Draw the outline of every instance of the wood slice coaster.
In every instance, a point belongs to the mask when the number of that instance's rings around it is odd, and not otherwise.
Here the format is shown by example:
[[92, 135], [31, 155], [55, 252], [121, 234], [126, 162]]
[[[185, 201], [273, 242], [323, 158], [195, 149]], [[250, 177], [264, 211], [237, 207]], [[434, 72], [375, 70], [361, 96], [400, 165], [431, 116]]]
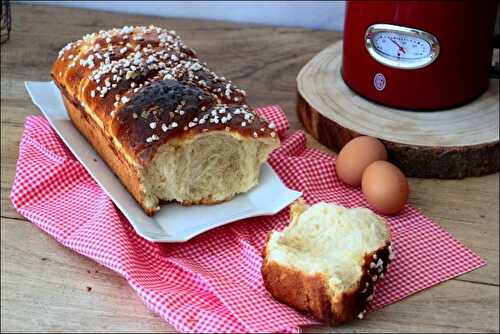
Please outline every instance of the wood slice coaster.
[[302, 68], [297, 78], [298, 96], [297, 113], [306, 130], [319, 141], [330, 148], [338, 151], [351, 139], [360, 135], [368, 135], [378, 138], [385, 144], [391, 161], [402, 169], [407, 176], [419, 177], [460, 178], [493, 173], [499, 171], [499, 80], [491, 80], [489, 89], [477, 99], [463, 106], [447, 110], [419, 112], [395, 109], [371, 102], [354, 93], [344, 82], [340, 73], [342, 54], [342, 40], [320, 52]]

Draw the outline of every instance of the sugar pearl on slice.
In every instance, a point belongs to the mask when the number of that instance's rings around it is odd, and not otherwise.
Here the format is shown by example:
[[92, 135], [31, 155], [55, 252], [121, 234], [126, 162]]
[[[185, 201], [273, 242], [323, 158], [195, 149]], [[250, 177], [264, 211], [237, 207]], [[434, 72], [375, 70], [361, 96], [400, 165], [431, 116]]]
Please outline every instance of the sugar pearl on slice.
[[156, 122], [151, 122], [149, 125], [151, 129], [155, 129], [156, 127]]
[[389, 254], [388, 259], [392, 261], [393, 260], [395, 256], [395, 252], [390, 244], [388, 247]]

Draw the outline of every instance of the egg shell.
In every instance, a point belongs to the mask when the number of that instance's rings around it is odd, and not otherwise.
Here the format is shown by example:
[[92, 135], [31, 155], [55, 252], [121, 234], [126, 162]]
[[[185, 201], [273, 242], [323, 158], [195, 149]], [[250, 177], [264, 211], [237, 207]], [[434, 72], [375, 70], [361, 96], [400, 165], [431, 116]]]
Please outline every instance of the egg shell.
[[363, 173], [367, 166], [375, 161], [382, 160], [387, 160], [387, 152], [383, 144], [378, 139], [367, 136], [361, 136], [353, 139], [344, 146], [339, 153], [336, 162], [336, 171], [338, 176], [343, 182], [353, 186], [359, 186], [361, 183]]
[[364, 172], [362, 178], [362, 190], [367, 201], [376, 211], [385, 214], [394, 214], [400, 211], [404, 206], [408, 199], [409, 193], [409, 187], [408, 182], [404, 174], [394, 165], [386, 161], [376, 161], [369, 165]]

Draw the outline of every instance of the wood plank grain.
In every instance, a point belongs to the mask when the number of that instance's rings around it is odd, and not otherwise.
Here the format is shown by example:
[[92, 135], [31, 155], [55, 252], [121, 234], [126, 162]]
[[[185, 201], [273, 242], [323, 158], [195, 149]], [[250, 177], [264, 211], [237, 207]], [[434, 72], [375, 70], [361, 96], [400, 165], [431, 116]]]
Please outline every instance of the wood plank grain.
[[[438, 332], [442, 333], [449, 332], [498, 332], [498, 326], [499, 316], [497, 311], [499, 306], [498, 302], [499, 296], [497, 287], [474, 284], [453, 280], [448, 281], [430, 289], [412, 296], [400, 302], [388, 306], [367, 316], [364, 320], [354, 322], [335, 329], [341, 332], [410, 332], [421, 333]], [[333, 329], [322, 326], [306, 328], [305, 332], [331, 332]]]
[[[29, 223], [22, 221], [2, 218], [1, 231], [6, 244], [2, 252], [2, 306], [8, 303], [9, 307], [2, 307], [2, 331], [15, 328], [20, 331], [45, 331], [70, 332], [75, 331], [98, 332], [106, 331], [155, 332], [169, 331], [173, 329], [146, 309], [135, 293], [119, 275], [59, 245], [48, 236]], [[449, 281], [412, 296], [401, 302], [372, 313], [364, 321], [357, 321], [338, 328], [341, 332], [396, 331], [452, 332], [463, 331], [485, 332], [498, 330], [498, 287], [455, 281]], [[331, 331], [330, 327], [317, 326], [304, 329], [306, 332]], [[44, 316], [25, 316], [41, 314]]]
[[53, 241], [51, 237], [41, 231], [33, 225], [24, 221], [1, 218], [2, 248], [1, 258], [2, 290], [1, 331], [55, 332], [82, 331], [88, 332], [147, 331], [163, 332], [174, 330], [161, 319], [149, 311], [126, 281], [115, 273]]
[[[1, 272], [2, 276], [1, 331], [123, 331], [158, 332], [173, 331], [172, 327], [148, 311], [136, 295], [118, 275], [59, 245], [16, 213], [9, 199], [10, 190], [14, 176], [20, 138], [25, 117], [40, 114], [29, 98], [24, 88], [24, 80], [47, 80], [50, 67], [59, 48], [89, 32], [129, 24], [154, 24], [177, 30], [214, 70], [227, 76], [247, 90], [252, 106], [278, 104], [284, 107], [293, 130], [302, 129], [295, 113], [295, 77], [300, 68], [317, 52], [342, 37], [337, 33], [289, 28], [269, 27], [208, 21], [150, 17], [99, 12], [56, 7], [13, 5], [13, 31], [9, 42], [1, 46], [1, 200]], [[367, 320], [340, 327], [341, 331], [498, 331], [498, 251], [499, 179], [497, 175], [459, 180], [410, 179], [411, 192], [410, 203], [488, 261], [488, 266], [425, 291], [370, 315]], [[331, 154], [335, 154], [309, 136], [309, 145]], [[309, 331], [331, 331], [330, 326], [305, 329]]]

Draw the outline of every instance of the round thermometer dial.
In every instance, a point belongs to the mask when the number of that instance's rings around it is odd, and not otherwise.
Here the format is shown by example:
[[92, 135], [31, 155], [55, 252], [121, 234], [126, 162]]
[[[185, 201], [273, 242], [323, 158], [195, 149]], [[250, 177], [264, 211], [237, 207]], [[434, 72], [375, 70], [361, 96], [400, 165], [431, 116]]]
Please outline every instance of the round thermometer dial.
[[371, 56], [380, 63], [390, 67], [404, 69], [418, 69], [429, 65], [436, 59], [439, 53], [439, 44], [437, 38], [431, 34], [420, 30], [388, 24], [376, 24], [368, 27], [365, 37], [365, 44], [368, 51]]

